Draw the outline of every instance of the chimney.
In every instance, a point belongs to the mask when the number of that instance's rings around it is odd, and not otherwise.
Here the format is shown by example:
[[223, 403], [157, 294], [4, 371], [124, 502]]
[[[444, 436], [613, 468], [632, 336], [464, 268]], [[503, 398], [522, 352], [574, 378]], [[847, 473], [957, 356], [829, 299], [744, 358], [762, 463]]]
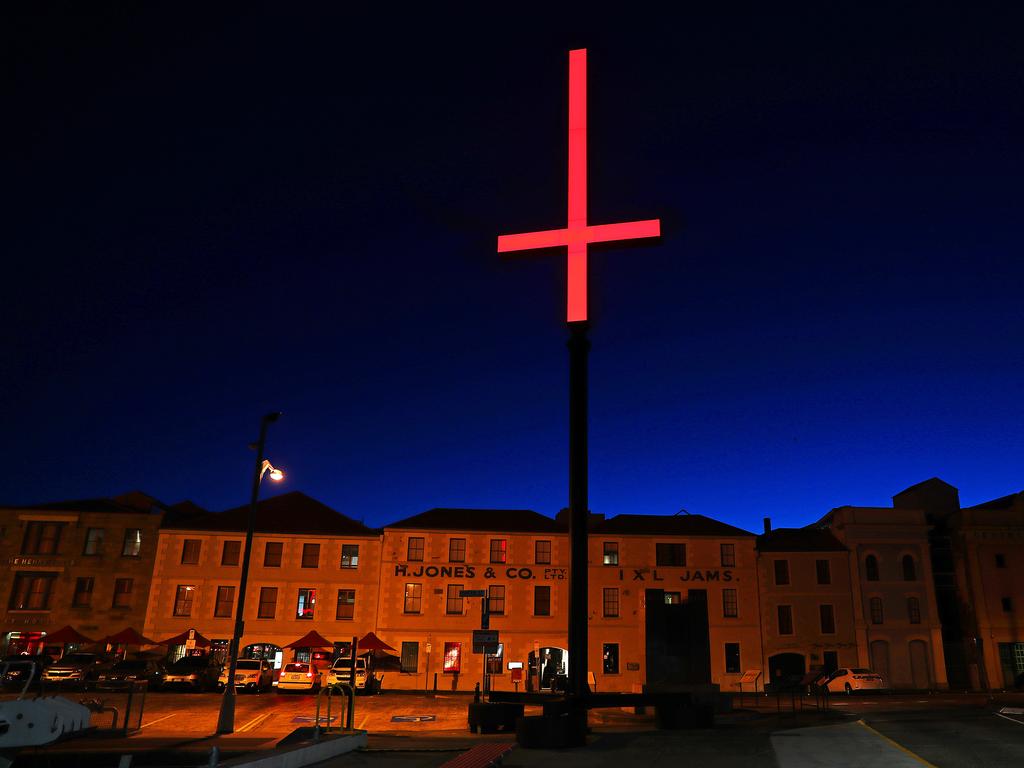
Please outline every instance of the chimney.
[[764, 533], [767, 534], [771, 533], [772, 529], [771, 517], [764, 517], [763, 519]]

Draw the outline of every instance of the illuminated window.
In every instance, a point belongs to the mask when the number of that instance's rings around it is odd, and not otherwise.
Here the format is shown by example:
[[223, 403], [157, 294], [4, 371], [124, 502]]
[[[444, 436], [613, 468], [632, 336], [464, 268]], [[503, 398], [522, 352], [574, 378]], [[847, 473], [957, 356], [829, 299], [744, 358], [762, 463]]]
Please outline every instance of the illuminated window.
[[830, 604], [819, 605], [820, 627], [822, 634], [836, 634], [835, 622], [834, 607]]
[[496, 653], [485, 654], [486, 666], [487, 674], [498, 675], [502, 674], [504, 670], [503, 655], [504, 644], [499, 642]]
[[873, 555], [868, 555], [865, 559], [865, 578], [869, 581], [879, 581], [879, 569], [877, 557]]
[[235, 586], [219, 586], [217, 589], [214, 614], [214, 617], [224, 618], [228, 618], [232, 616], [235, 599]]
[[424, 557], [425, 541], [423, 537], [410, 537], [408, 540], [408, 548], [407, 557], [408, 561], [423, 561]]
[[449, 542], [449, 562], [454, 563], [464, 563], [466, 559], [466, 539], [462, 538], [452, 538]]
[[686, 545], [683, 543], [656, 543], [656, 563], [658, 566], [677, 567], [686, 567]]
[[352, 544], [342, 544], [341, 565], [341, 569], [354, 569], [358, 568], [359, 558], [359, 546]]
[[84, 555], [101, 555], [103, 552], [103, 545], [105, 534], [105, 529], [101, 528], [88, 528], [83, 552]]
[[112, 608], [126, 608], [131, 607], [133, 588], [133, 578], [115, 578]]
[[678, 605], [682, 603], [681, 596], [681, 592], [677, 591], [666, 591], [663, 593], [664, 597], [664, 603], [667, 605]]
[[264, 567], [280, 567], [282, 562], [283, 550], [283, 542], [266, 542], [264, 552]]
[[242, 542], [233, 540], [223, 541], [221, 566], [237, 566], [240, 562], [240, 558]]
[[793, 635], [793, 624], [792, 607], [788, 605], [777, 605], [778, 634], [783, 635]]
[[740, 647], [740, 643], [725, 643], [725, 672], [731, 674], [737, 674], [741, 672]]
[[619, 592], [618, 588], [603, 588], [603, 617], [619, 617]]
[[303, 568], [317, 568], [319, 564], [320, 543], [303, 543], [301, 566]]
[[790, 583], [789, 564], [787, 560], [774, 560], [774, 581], [775, 585], [787, 585]]
[[872, 597], [869, 601], [869, 608], [871, 623], [879, 625], [884, 623], [884, 616], [883, 603], [881, 597]]
[[738, 606], [737, 589], [727, 588], [722, 590], [723, 616], [727, 618], [734, 618], [738, 617]]
[[347, 589], [339, 589], [337, 595], [336, 620], [352, 620], [354, 617], [355, 595], [355, 590]]
[[401, 647], [401, 672], [414, 673], [418, 671], [418, 666], [419, 644], [417, 641], [403, 641]]
[[273, 619], [276, 615], [276, 606], [278, 595], [278, 587], [261, 587], [260, 591], [257, 618]]
[[196, 589], [195, 585], [177, 585], [175, 600], [173, 610], [173, 615], [180, 617], [188, 617], [192, 615], [193, 597]]
[[551, 564], [552, 548], [552, 544], [550, 540], [539, 540], [535, 542], [535, 564], [541, 564], [546, 565]]
[[461, 669], [461, 643], [457, 642], [445, 642], [443, 648], [443, 673], [459, 673]]
[[58, 550], [60, 537], [64, 523], [58, 523], [38, 521], [27, 522], [22, 548], [22, 554], [56, 554]]
[[78, 577], [76, 581], [72, 604], [75, 607], [86, 607], [90, 605], [94, 586], [94, 577]]
[[505, 615], [505, 586], [501, 585], [493, 585], [488, 587], [488, 612], [492, 615]]
[[724, 543], [720, 545], [720, 551], [721, 567], [735, 567], [736, 563], [735, 556], [735, 545], [731, 543]]
[[404, 594], [404, 613], [409, 614], [417, 614], [421, 613], [422, 599], [422, 585], [418, 583], [406, 583]]
[[551, 599], [551, 588], [548, 586], [534, 586], [534, 616], [550, 616], [551, 607], [550, 603]]
[[19, 572], [15, 576], [9, 606], [10, 610], [49, 610], [49, 599], [57, 573], [41, 573]]
[[461, 594], [463, 588], [463, 584], [447, 584], [446, 605], [446, 614], [453, 615], [463, 615], [463, 598]]
[[827, 585], [831, 584], [830, 562], [826, 559], [818, 559], [816, 562], [816, 579], [818, 585]]
[[126, 529], [123, 543], [122, 552], [122, 557], [139, 557], [141, 552], [142, 536], [142, 529], [133, 528]]
[[602, 654], [603, 670], [604, 674], [619, 674], [619, 643], [605, 643], [602, 647]]
[[503, 539], [492, 539], [490, 542], [490, 563], [505, 563], [507, 554], [507, 540]]
[[916, 565], [913, 557], [909, 554], [903, 556], [901, 563], [902, 567], [903, 580], [908, 581], [916, 581]]
[[921, 618], [920, 603], [917, 597], [907, 597], [907, 607], [908, 619], [911, 624], [921, 624]]
[[201, 548], [201, 540], [195, 539], [185, 539], [182, 546], [181, 561], [182, 564], [198, 564]]
[[619, 563], [618, 542], [603, 542], [603, 565], [608, 566], [617, 566]]
[[298, 590], [296, 616], [297, 620], [313, 620], [316, 601], [316, 589], [310, 588], [302, 588]]

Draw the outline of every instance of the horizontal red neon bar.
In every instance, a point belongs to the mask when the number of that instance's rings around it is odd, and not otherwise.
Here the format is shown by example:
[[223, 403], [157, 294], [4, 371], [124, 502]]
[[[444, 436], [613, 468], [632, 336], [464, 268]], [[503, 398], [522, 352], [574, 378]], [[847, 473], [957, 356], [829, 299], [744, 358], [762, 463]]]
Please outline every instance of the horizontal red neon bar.
[[578, 243], [591, 243], [654, 237], [660, 236], [660, 219], [655, 219], [603, 225], [591, 225], [584, 228], [563, 229], [540, 231], [518, 234], [498, 235], [497, 252], [508, 252], [539, 248], [554, 247]]

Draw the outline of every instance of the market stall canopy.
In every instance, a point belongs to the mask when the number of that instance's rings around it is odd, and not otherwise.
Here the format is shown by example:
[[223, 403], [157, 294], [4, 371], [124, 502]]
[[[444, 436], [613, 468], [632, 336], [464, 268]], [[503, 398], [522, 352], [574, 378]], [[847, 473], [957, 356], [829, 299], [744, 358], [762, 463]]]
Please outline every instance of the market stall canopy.
[[333, 643], [325, 638], [313, 629], [303, 637], [285, 646], [287, 648], [297, 649], [316, 648], [328, 648], [333, 647]]
[[145, 637], [132, 628], [129, 627], [119, 632], [104, 638], [99, 642], [111, 645], [159, 645], [154, 641]]
[[358, 648], [360, 652], [365, 651], [375, 651], [379, 650], [397, 652], [396, 649], [387, 644], [378, 638], [375, 633], [371, 631], [358, 641]]
[[52, 633], [46, 635], [44, 639], [46, 643], [63, 644], [71, 643], [82, 644], [93, 643], [94, 641], [80, 633], [71, 626], [68, 625]]
[[198, 631], [192, 630], [187, 630], [175, 636], [164, 640], [155, 644], [166, 646], [185, 645], [189, 639], [189, 633], [194, 631], [194, 639], [196, 647], [209, 647], [211, 644], [209, 640], [203, 636]]

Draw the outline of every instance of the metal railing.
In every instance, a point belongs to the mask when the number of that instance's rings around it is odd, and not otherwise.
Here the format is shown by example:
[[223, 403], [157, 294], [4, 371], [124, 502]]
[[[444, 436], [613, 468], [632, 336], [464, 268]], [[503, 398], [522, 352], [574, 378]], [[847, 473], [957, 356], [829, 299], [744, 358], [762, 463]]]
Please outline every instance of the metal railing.
[[347, 706], [344, 721], [344, 729], [349, 731], [353, 730], [354, 718], [355, 694], [354, 689], [351, 685], [344, 683], [334, 683], [321, 688], [317, 695], [316, 702], [314, 734], [315, 739], [319, 738], [321, 731], [321, 706], [322, 700], [326, 695], [326, 726], [325, 731], [329, 733], [331, 729], [332, 718], [331, 713], [333, 697], [338, 694], [344, 694], [347, 698]]

